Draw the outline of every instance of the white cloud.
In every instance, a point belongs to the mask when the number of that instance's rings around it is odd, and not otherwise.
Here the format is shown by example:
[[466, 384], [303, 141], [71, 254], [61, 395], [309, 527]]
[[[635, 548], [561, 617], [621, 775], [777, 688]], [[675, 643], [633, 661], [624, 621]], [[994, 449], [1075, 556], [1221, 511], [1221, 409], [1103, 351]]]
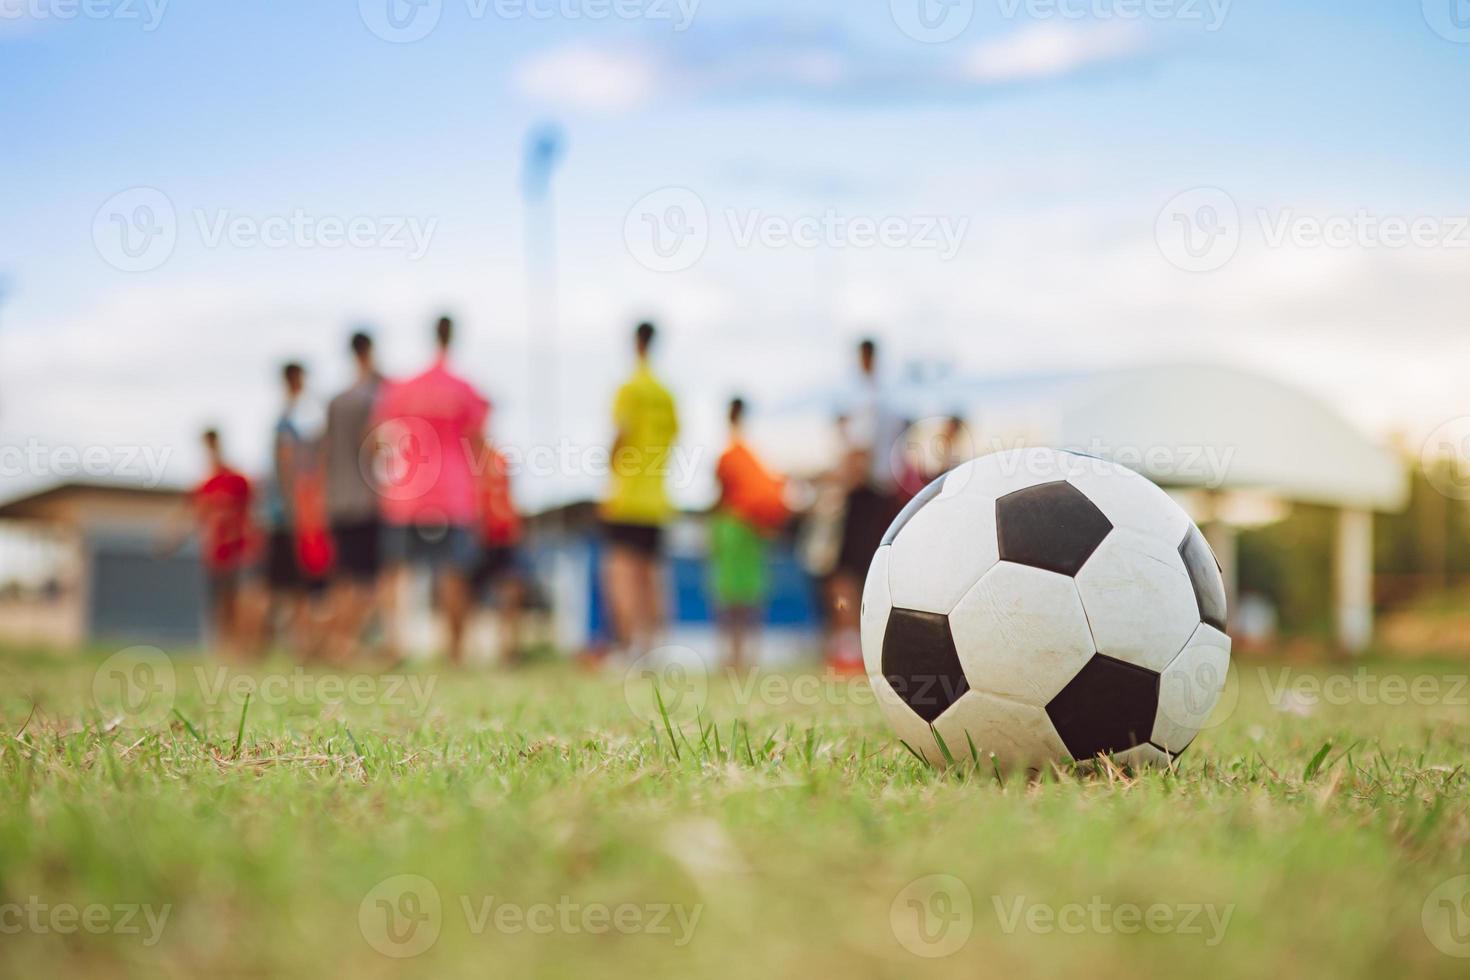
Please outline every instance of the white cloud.
[[984, 42], [972, 48], [964, 67], [965, 75], [972, 80], [987, 83], [999, 83], [1061, 77], [1088, 67], [1129, 58], [1143, 51], [1146, 45], [1144, 33], [1134, 24], [1115, 21], [1090, 26], [1055, 23], [1041, 23], [1025, 27], [999, 38]]
[[631, 49], [621, 50], [605, 49], [578, 43], [533, 56], [521, 65], [516, 73], [516, 82], [523, 92], [534, 99], [564, 108], [595, 111], [627, 111], [647, 101], [655, 94], [660, 82], [660, 70], [649, 58]]
[[936, 54], [920, 59], [904, 58], [836, 31], [794, 35], [759, 30], [729, 37], [681, 35], [677, 41], [601, 45], [579, 41], [533, 54], [520, 65], [514, 77], [521, 94], [559, 108], [594, 112], [625, 111], [663, 97], [688, 98], [709, 95], [743, 98], [774, 96], [832, 100], [904, 99], [945, 101], [988, 93], [996, 86], [1041, 81], [1066, 76], [1093, 66], [1124, 61], [1148, 51], [1148, 36], [1137, 24], [1121, 22], [1089, 24], [1049, 23], [1025, 27], [979, 44], [957, 58]]

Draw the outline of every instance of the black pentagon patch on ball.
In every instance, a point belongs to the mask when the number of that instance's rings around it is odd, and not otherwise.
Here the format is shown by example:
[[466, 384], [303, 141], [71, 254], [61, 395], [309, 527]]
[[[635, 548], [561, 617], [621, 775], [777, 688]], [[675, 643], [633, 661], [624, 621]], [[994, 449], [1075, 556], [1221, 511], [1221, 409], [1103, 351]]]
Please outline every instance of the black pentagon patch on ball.
[[968, 683], [961, 667], [946, 615], [895, 608], [891, 612], [884, 635], [881, 666], [885, 677], [901, 699], [924, 721], [931, 723], [968, 690]]
[[930, 482], [912, 498], [908, 502], [894, 519], [881, 539], [881, 545], [890, 545], [902, 529], [920, 509], [941, 492], [947, 473]]
[[1112, 529], [1112, 524], [1097, 506], [1073, 485], [1065, 481], [1056, 481], [1013, 492], [998, 499], [996, 504], [999, 556], [1003, 560], [1074, 576]]
[[1227, 607], [1226, 596], [1219, 564], [1203, 535], [1196, 526], [1191, 525], [1178, 550], [1186, 568], [1199, 609], [1201, 621], [1222, 631], [1226, 631]]
[[1046, 712], [1074, 760], [1088, 760], [1101, 753], [1119, 752], [1149, 742], [1157, 715], [1160, 678], [1154, 671], [1098, 654], [1047, 704]]

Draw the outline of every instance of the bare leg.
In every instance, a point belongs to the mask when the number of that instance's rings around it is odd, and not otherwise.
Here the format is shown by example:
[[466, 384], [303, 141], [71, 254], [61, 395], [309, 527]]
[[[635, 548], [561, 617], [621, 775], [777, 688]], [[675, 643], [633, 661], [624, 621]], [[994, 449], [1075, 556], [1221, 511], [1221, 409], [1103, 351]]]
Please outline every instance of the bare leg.
[[284, 600], [285, 617], [284, 638], [289, 651], [298, 661], [309, 662], [314, 659], [313, 626], [312, 606], [310, 597], [303, 592], [289, 594]]
[[662, 588], [662, 562], [658, 557], [642, 555], [637, 558], [638, 642], [646, 649], [658, 643], [664, 627], [665, 615]]
[[844, 572], [836, 575], [832, 581], [831, 619], [832, 629], [828, 652], [829, 665], [843, 669], [852, 669], [861, 659], [859, 632], [860, 614], [860, 586], [849, 573]]
[[470, 598], [468, 584], [463, 574], [455, 570], [444, 569], [439, 576], [440, 599], [448, 626], [449, 658], [454, 665], [464, 664], [464, 637], [470, 606]]
[[218, 658], [229, 660], [233, 652], [235, 627], [233, 611], [237, 595], [231, 590], [222, 587], [212, 597], [210, 608], [210, 630], [213, 652]]
[[382, 613], [385, 638], [384, 649], [388, 660], [395, 664], [401, 661], [404, 655], [402, 612], [400, 599], [408, 577], [407, 564], [399, 563], [389, 567], [385, 570], [379, 583], [379, 602]]
[[609, 547], [604, 566], [604, 581], [615, 645], [625, 649], [634, 642], [639, 620], [638, 577], [638, 558], [626, 548], [614, 545]]
[[520, 662], [523, 656], [520, 641], [521, 611], [524, 600], [524, 588], [519, 579], [512, 576], [506, 578], [499, 589], [501, 637], [501, 662], [509, 666]]
[[242, 586], [237, 602], [237, 628], [238, 644], [237, 651], [241, 659], [251, 661], [260, 659], [264, 654], [266, 623], [270, 608], [270, 595], [259, 583], [247, 580]]
[[328, 639], [326, 651], [327, 660], [340, 666], [357, 658], [362, 635], [370, 610], [370, 587], [355, 582], [343, 581], [334, 584], [329, 599], [330, 617], [327, 627]]
[[749, 656], [754, 645], [752, 641], [755, 633], [757, 620], [757, 610], [747, 605], [731, 609], [732, 620], [730, 637], [731, 649], [731, 666], [736, 670], [742, 670], [749, 666], [754, 666], [754, 658]]
[[860, 590], [849, 573], [842, 572], [834, 576], [832, 582], [830, 615], [834, 629], [838, 631], [848, 630], [857, 628], [859, 621]]
[[740, 672], [746, 667], [746, 656], [753, 610], [744, 606], [732, 606], [723, 610], [720, 617], [726, 645], [729, 666], [732, 671]]

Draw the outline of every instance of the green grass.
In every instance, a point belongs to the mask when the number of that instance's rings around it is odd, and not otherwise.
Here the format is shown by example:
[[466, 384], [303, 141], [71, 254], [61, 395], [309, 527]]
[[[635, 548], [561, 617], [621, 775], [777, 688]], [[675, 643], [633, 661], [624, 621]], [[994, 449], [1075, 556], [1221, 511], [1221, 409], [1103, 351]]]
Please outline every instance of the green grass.
[[[786, 977], [1085, 975], [1091, 977], [1464, 976], [1467, 964], [1436, 949], [1421, 923], [1426, 901], [1440, 883], [1470, 871], [1469, 691], [1455, 688], [1458, 667], [1369, 663], [1367, 677], [1421, 678], [1420, 695], [1406, 698], [1356, 682], [1314, 706], [1302, 698], [1327, 670], [1292, 668], [1293, 698], [1281, 698], [1278, 667], [1254, 663], [1239, 670], [1238, 703], [1170, 772], [1051, 772], [1039, 781], [1000, 777], [986, 764], [931, 772], [895, 742], [860, 685], [791, 688], [786, 675], [744, 692], [716, 676], [697, 712], [673, 690], [671, 717], [662, 718], [636, 683], [631, 709], [621, 680], [552, 666], [511, 673], [410, 671], [400, 687], [359, 675], [356, 695], [326, 687], [343, 679], [275, 663], [223, 689], [207, 661], [175, 660], [176, 695], [121, 719], [93, 685], [102, 657], [63, 660], [13, 654], [0, 660], [0, 976], [305, 976]], [[87, 907], [140, 906], [165, 919], [154, 943], [143, 911], [131, 920], [138, 933], [9, 927], [37, 905]], [[379, 898], [421, 924], [405, 941], [439, 934], [420, 956], [396, 959]], [[661, 930], [638, 929], [625, 909], [624, 931], [582, 929], [580, 916], [623, 906], [660, 919]], [[552, 931], [512, 928], [521, 909]], [[899, 939], [925, 952], [958, 946], [947, 958], [917, 957]], [[920, 909], [938, 945], [916, 940]], [[1155, 907], [1155, 929], [1128, 919]], [[953, 875], [931, 896], [925, 876]]]

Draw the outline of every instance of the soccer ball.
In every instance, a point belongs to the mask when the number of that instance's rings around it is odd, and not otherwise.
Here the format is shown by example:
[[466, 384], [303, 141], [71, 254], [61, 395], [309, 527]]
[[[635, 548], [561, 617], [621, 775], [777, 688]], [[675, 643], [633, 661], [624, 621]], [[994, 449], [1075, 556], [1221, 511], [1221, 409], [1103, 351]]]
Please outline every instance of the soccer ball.
[[1121, 466], [1074, 453], [1034, 448], [997, 453], [962, 464], [921, 491], [894, 520], [871, 564], [862, 599], [861, 632], [866, 671], [886, 716], [906, 745], [934, 765], [973, 761], [1008, 769], [1108, 755], [1123, 765], [1166, 764], [1186, 748], [1209, 717], [1224, 687], [1229, 661], [1225, 592], [1219, 566], [1202, 534], [1182, 509], [1151, 481]]

